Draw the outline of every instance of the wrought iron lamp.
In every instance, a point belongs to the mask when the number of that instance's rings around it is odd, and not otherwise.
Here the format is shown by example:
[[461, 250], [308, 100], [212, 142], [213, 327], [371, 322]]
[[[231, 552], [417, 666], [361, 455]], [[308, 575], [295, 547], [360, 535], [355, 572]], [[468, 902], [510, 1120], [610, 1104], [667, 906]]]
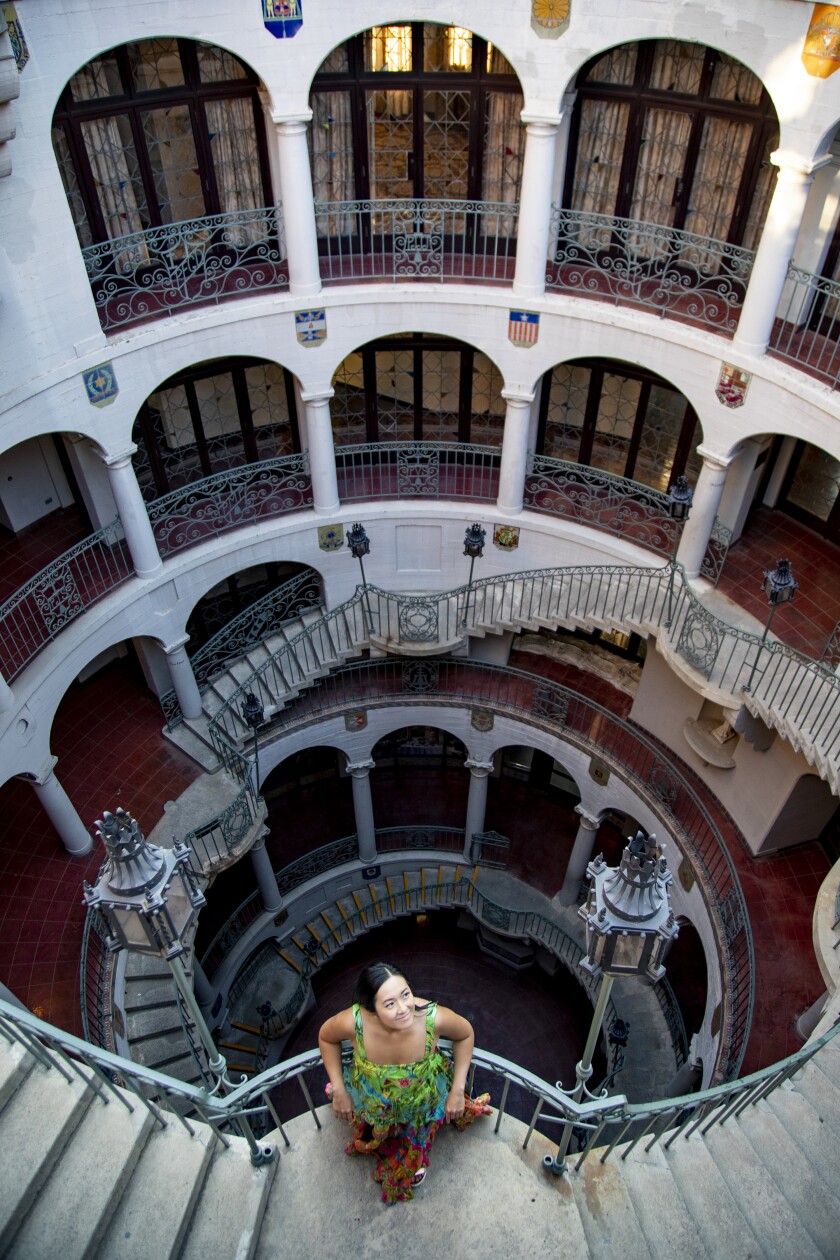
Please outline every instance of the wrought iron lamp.
[[478, 523], [474, 523], [465, 531], [464, 542], [464, 555], [470, 557], [470, 568], [467, 592], [465, 598], [464, 609], [460, 628], [465, 630], [468, 620], [469, 602], [472, 589], [474, 566], [476, 558], [480, 558], [483, 554], [486, 537], [486, 530]]
[[[187, 845], [177, 844], [170, 850], [148, 843], [134, 818], [120, 807], [113, 813], [106, 811], [96, 823], [97, 833], [107, 852], [95, 886], [84, 882], [84, 902], [102, 918], [106, 931], [106, 944], [111, 953], [124, 949], [161, 957], [169, 966], [176, 985], [203, 1046], [215, 1084], [213, 1092], [226, 1093], [234, 1088], [227, 1075], [227, 1063], [214, 1043], [181, 960], [186, 948], [183, 938], [192, 927], [199, 909], [206, 904], [189, 861], [191, 851]], [[236, 1123], [250, 1146], [252, 1163], [256, 1166], [272, 1161], [275, 1153], [271, 1146], [259, 1146], [247, 1121], [241, 1116]]]
[[776, 610], [780, 605], [794, 600], [798, 584], [793, 577], [790, 561], [786, 559], [778, 559], [775, 571], [764, 571], [761, 587], [768, 599], [769, 611], [767, 621], [755, 657], [747, 684], [742, 688], [746, 692], [750, 692], [762, 650], [768, 635]]
[[668, 607], [666, 627], [670, 627], [672, 618], [672, 610], [673, 590], [678, 548], [682, 533], [682, 528], [689, 515], [692, 504], [694, 491], [689, 485], [686, 477], [680, 474], [670, 486], [668, 492], [668, 506], [669, 514], [674, 523], [674, 541], [668, 589]]
[[368, 621], [368, 630], [371, 635], [374, 631], [369, 594], [364, 572], [363, 557], [370, 553], [370, 541], [362, 524], [354, 523], [347, 533], [347, 542], [353, 556], [359, 560], [363, 590], [364, 590]]
[[262, 705], [256, 694], [249, 691], [246, 695], [241, 711], [242, 719], [252, 728], [254, 743], [254, 759], [255, 779], [254, 790], [258, 794], [260, 785], [258, 758], [258, 731], [265, 719], [265, 713]]
[[[607, 867], [601, 854], [588, 864], [587, 873], [591, 881], [586, 902], [578, 912], [586, 926], [586, 955], [579, 965], [592, 975], [602, 979], [585, 1048], [576, 1068], [576, 1085], [572, 1091], [563, 1091], [574, 1102], [594, 1098], [585, 1085], [592, 1073], [592, 1058], [614, 980], [621, 976], [645, 976], [654, 983], [664, 975], [663, 955], [679, 931], [668, 898], [668, 888], [672, 881], [665, 858], [653, 835], [647, 837], [640, 831], [625, 845], [618, 868]], [[556, 1155], [544, 1157], [544, 1167], [561, 1175], [566, 1166], [566, 1155], [574, 1123], [570, 1118], [566, 1123]]]

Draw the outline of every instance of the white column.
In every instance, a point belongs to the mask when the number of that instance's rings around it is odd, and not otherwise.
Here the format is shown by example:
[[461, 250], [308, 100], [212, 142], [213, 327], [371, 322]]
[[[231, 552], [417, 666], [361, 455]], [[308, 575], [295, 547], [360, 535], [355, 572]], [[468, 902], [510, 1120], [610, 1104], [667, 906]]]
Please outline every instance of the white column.
[[289, 290], [292, 295], [306, 297], [318, 294], [321, 290], [313, 191], [307, 137], [308, 126], [312, 118], [311, 108], [295, 116], [284, 118], [273, 114], [278, 155], [277, 170], [280, 186], [289, 271]]
[[162, 645], [167, 658], [167, 662], [173, 687], [176, 693], [183, 718], [190, 720], [199, 718], [202, 713], [202, 703], [201, 696], [185, 646], [189, 636], [185, 636], [171, 645]]
[[776, 507], [781, 494], [783, 484], [795, 452], [798, 439], [792, 436], [786, 436], [783, 440], [772, 469], [762, 501], [764, 505], [772, 508]]
[[812, 165], [795, 156], [778, 151], [771, 155], [771, 161], [779, 167], [779, 175], [755, 257], [739, 322], [733, 341], [733, 349], [760, 356], [766, 351], [798, 237], [813, 176], [818, 167], [830, 160], [830, 156]]
[[279, 911], [283, 906], [283, 900], [265, 844], [266, 831], [262, 831], [250, 849], [250, 857], [257, 882], [264, 910], [271, 913]]
[[137, 575], [142, 578], [154, 575], [162, 568], [162, 562], [152, 527], [130, 456], [138, 449], [133, 445], [130, 450], [117, 455], [103, 456], [103, 461], [107, 470], [110, 485], [127, 543]]
[[515, 272], [512, 291], [518, 296], [527, 298], [540, 296], [544, 293], [550, 230], [551, 201], [555, 170], [555, 158], [560, 116], [531, 115], [523, 111], [520, 118], [526, 126], [525, 146], [522, 172]]
[[484, 832], [488, 783], [488, 777], [493, 769], [493, 761], [485, 762], [469, 758], [464, 763], [470, 772], [470, 780], [466, 816], [464, 849], [463, 854], [465, 861], [474, 861], [472, 849], [473, 835]]
[[38, 775], [25, 776], [32, 785], [41, 805], [62, 841], [68, 853], [74, 856], [84, 856], [93, 849], [93, 838], [78, 815], [69, 798], [54, 774], [57, 758], [53, 757]]
[[375, 825], [369, 771], [376, 765], [371, 758], [355, 763], [348, 763], [346, 768], [351, 777], [354, 810], [359, 856], [359, 860], [368, 865], [375, 864], [377, 857]]
[[305, 405], [306, 427], [314, 511], [321, 515], [334, 515], [340, 507], [339, 501], [334, 446], [329, 402], [333, 396], [333, 389], [310, 394], [301, 391], [301, 399]]
[[582, 805], [577, 805], [574, 810], [579, 816], [580, 822], [561, 889], [556, 898], [563, 905], [572, 905], [577, 902], [580, 886], [593, 853], [600, 823], [599, 817], [589, 814]]
[[572, 114], [577, 95], [577, 91], [571, 91], [564, 94], [561, 101], [560, 119], [555, 150], [554, 172], [551, 195], [552, 204], [560, 206], [562, 202], [565, 183]]
[[11, 711], [14, 705], [14, 696], [12, 690], [4, 678], [0, 674], [0, 713]]
[[718, 456], [700, 446], [696, 449], [703, 459], [703, 465], [695, 489], [689, 517], [683, 529], [677, 555], [678, 562], [684, 566], [688, 579], [698, 577], [724, 490], [730, 458]]
[[523, 508], [525, 479], [527, 470], [528, 448], [532, 406], [534, 399], [534, 394], [519, 394], [512, 391], [502, 390], [502, 396], [506, 402], [506, 412], [504, 425], [497, 508], [506, 515], [518, 515]]

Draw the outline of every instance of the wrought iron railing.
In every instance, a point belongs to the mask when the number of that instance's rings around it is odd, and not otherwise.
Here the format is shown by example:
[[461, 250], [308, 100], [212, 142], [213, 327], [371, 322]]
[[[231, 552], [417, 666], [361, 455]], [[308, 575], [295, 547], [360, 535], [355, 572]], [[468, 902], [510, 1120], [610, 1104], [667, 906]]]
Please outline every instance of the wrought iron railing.
[[368, 279], [449, 281], [470, 280], [508, 281], [512, 280], [519, 208], [517, 203], [422, 199], [336, 201], [315, 203], [322, 281], [331, 282]]
[[838, 666], [840, 666], [840, 621], [835, 626], [827, 641], [824, 649], [819, 659], [821, 664], [825, 667], [836, 671]]
[[840, 283], [809, 272], [790, 264], [787, 275], [787, 282], [771, 334], [768, 348], [772, 354], [822, 379], [836, 389], [840, 383]]
[[[624, 778], [661, 818], [690, 861], [705, 900], [725, 972], [721, 1070], [731, 1079], [741, 1062], [752, 1017], [754, 958], [747, 910], [732, 861], [717, 827], [694, 789], [673, 766], [666, 752], [635, 728], [597, 704], [542, 677], [507, 668], [501, 669], [448, 657], [356, 662], [336, 669], [271, 717], [271, 733], [297, 728], [352, 707], [419, 703], [469, 704], [514, 713], [594, 753]], [[549, 607], [558, 621], [570, 617], [570, 608], [585, 616], [605, 592], [588, 582], [585, 569], [519, 575], [507, 582], [489, 580], [473, 590], [447, 594], [445, 608], [454, 600], [459, 616], [465, 594], [476, 598], [469, 611], [471, 625], [493, 618], [493, 624], [532, 616]], [[609, 602], [620, 622], [655, 620], [662, 610], [661, 571], [599, 570], [598, 587], [617, 583]], [[221, 759], [234, 752], [240, 720], [236, 693], [215, 716], [210, 729]], [[409, 632], [426, 626], [430, 634], [440, 631], [431, 614], [424, 612], [422, 625], [409, 617], [415, 606], [408, 604]], [[278, 661], [261, 666], [264, 686], [268, 667], [277, 675]], [[381, 625], [380, 604], [375, 604], [374, 625]], [[550, 605], [546, 599], [546, 587], [553, 582]], [[580, 583], [587, 600], [573, 592]], [[240, 690], [255, 686], [253, 677]], [[639, 580], [627, 583], [630, 573]]]
[[498, 493], [501, 452], [498, 447], [461, 443], [418, 442], [350, 444], [336, 447], [335, 452], [339, 494], [342, 502], [384, 498], [451, 498], [495, 502]]
[[0, 673], [10, 682], [28, 663], [72, 621], [101, 598], [134, 575], [133, 563], [121, 529], [117, 519], [66, 551], [27, 582], [0, 606]]
[[106, 943], [106, 930], [101, 916], [88, 909], [84, 923], [80, 965], [80, 1009], [83, 1034], [86, 1041], [111, 1050], [115, 1049], [113, 1021], [113, 974], [115, 955], [108, 950]]
[[702, 561], [699, 575], [709, 581], [716, 586], [720, 578], [732, 539], [733, 532], [731, 528], [723, 524], [718, 517], [715, 517], [710, 538]]
[[526, 507], [619, 536], [662, 556], [670, 557], [673, 553], [675, 524], [670, 515], [668, 497], [666, 493], [626, 478], [590, 467], [531, 453], [528, 463], [524, 500]]
[[275, 206], [212, 215], [139, 231], [84, 248], [82, 252], [102, 328], [111, 331], [195, 305], [203, 305], [268, 289], [286, 289], [289, 281], [281, 209]]
[[224, 532], [311, 506], [312, 494], [307, 454], [302, 453], [266, 460], [222, 471], [168, 493], [146, 504], [160, 553], [163, 559]]
[[[496, 1112], [494, 1130], [497, 1134], [508, 1109], [510, 1090], [522, 1091], [530, 1101], [531, 1118], [522, 1144], [526, 1147], [535, 1128], [560, 1139], [570, 1125], [577, 1137], [574, 1166], [578, 1170], [590, 1155], [603, 1163], [611, 1157], [625, 1159], [639, 1142], [648, 1150], [660, 1143], [667, 1148], [698, 1130], [703, 1134], [771, 1095], [831, 1043], [840, 1031], [840, 1023], [784, 1060], [744, 1078], [673, 1099], [630, 1105], [622, 1094], [577, 1103], [559, 1089], [512, 1062], [476, 1047], [467, 1084], [471, 1092], [488, 1092]], [[290, 1145], [277, 1104], [281, 1086], [296, 1081], [315, 1124], [321, 1127], [305, 1075], [316, 1070], [323, 1081], [319, 1051], [309, 1050], [271, 1068], [224, 1095], [213, 1094], [85, 1042], [0, 999], [0, 1033], [9, 1045], [21, 1044], [45, 1070], [55, 1071], [69, 1083], [79, 1079], [103, 1100], [111, 1097], [132, 1112], [136, 1106], [146, 1106], [159, 1128], [178, 1122], [194, 1137], [196, 1121], [210, 1125], [225, 1145], [229, 1145], [228, 1132], [245, 1120], [252, 1124], [264, 1116], [263, 1129], [275, 1124], [285, 1145]]]
[[[221, 672], [230, 661], [238, 659], [250, 649], [264, 642], [288, 623], [295, 620], [304, 612], [319, 607], [321, 603], [321, 584], [317, 573], [310, 568], [269, 591], [234, 617], [190, 656], [190, 662], [198, 688], [203, 691], [214, 677]], [[172, 689], [159, 697], [170, 729], [183, 720], [176, 692]]]
[[630, 219], [551, 207], [551, 245], [545, 285], [549, 292], [565, 292], [592, 299], [639, 306], [728, 334], [736, 329], [754, 258], [753, 250], [665, 226]]

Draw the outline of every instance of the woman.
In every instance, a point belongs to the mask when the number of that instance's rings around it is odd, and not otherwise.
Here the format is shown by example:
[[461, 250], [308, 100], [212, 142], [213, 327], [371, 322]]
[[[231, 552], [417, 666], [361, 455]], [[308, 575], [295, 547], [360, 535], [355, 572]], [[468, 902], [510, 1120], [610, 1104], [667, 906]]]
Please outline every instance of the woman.
[[[461, 1129], [477, 1116], [490, 1113], [487, 1094], [473, 1100], [466, 1096], [466, 1081], [474, 1045], [474, 1032], [469, 1022], [449, 1009], [414, 996], [402, 972], [389, 964], [377, 963], [364, 968], [357, 982], [353, 1006], [328, 1019], [319, 1030], [319, 1048], [331, 1083], [326, 1087], [336, 1118], [353, 1122], [353, 1138], [344, 1151], [348, 1154], [374, 1154], [378, 1158], [374, 1177], [382, 1186], [382, 1200], [389, 1205], [414, 1197], [412, 1187], [420, 1184], [425, 1177], [432, 1140], [444, 1121]], [[354, 1052], [352, 1066], [342, 1072], [341, 1041], [352, 1041]], [[454, 1064], [438, 1050], [437, 1041], [440, 1036], [452, 1039]]]

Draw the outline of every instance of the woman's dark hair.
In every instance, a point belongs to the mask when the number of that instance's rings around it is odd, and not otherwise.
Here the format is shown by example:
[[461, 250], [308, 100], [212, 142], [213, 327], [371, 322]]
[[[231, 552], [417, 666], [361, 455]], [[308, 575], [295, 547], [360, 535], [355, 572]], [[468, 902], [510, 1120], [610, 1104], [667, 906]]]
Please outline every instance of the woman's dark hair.
[[363, 969], [358, 978], [353, 996], [353, 1001], [371, 1013], [375, 1013], [375, 996], [386, 980], [393, 976], [405, 977], [403, 971], [388, 963], [378, 962], [369, 965]]

